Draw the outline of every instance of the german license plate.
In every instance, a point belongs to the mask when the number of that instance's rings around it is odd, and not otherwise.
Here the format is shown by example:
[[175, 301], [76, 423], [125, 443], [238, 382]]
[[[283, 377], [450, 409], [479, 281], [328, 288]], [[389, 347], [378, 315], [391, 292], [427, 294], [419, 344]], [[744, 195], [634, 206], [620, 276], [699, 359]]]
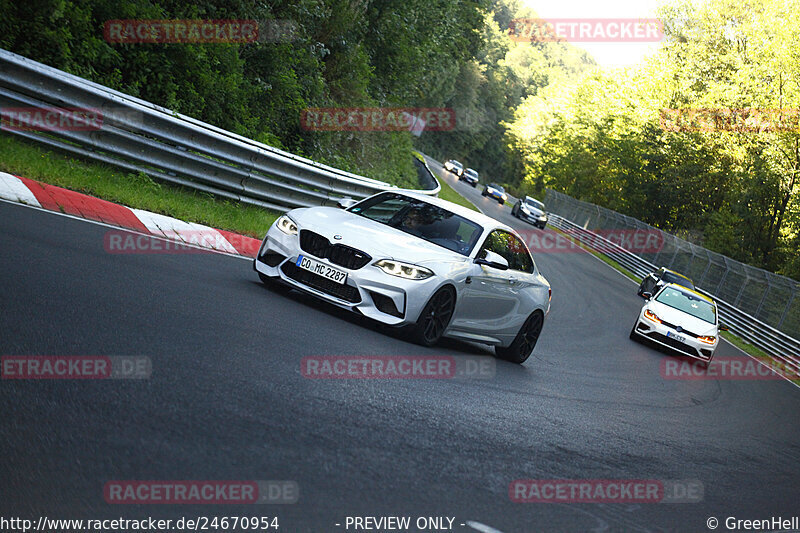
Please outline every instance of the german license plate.
[[685, 343], [687, 337], [668, 331], [667, 336], [676, 340], [680, 342]]
[[333, 281], [339, 284], [345, 284], [347, 277], [347, 273], [310, 258], [300, 255], [297, 260], [296, 265], [301, 268], [308, 271]]

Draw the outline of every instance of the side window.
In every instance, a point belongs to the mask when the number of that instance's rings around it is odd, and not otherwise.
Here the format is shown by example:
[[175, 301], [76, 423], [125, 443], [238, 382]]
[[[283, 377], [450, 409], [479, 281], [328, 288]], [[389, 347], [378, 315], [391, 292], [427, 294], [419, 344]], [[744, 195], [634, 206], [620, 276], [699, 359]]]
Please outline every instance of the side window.
[[509, 233], [505, 233], [508, 237], [508, 249], [513, 255], [514, 260], [509, 262], [510, 268], [516, 270], [529, 273], [533, 273], [534, 269], [532, 259], [526, 247], [522, 241], [514, 235]]
[[480, 258], [486, 250], [490, 250], [505, 258], [509, 265], [510, 269], [529, 273], [533, 273], [533, 262], [523, 242], [512, 234], [501, 230], [495, 230], [486, 239], [479, 253]]

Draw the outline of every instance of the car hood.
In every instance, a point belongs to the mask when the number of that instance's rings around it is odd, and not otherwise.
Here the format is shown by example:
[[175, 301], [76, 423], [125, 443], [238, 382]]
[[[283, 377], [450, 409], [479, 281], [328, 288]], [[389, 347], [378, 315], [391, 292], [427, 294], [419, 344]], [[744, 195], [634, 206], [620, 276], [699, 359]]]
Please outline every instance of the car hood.
[[[420, 264], [448, 261], [465, 261], [467, 257], [399, 230], [339, 208], [329, 207], [313, 207], [293, 210], [287, 214], [297, 223], [300, 230], [305, 229], [311, 230], [327, 238], [330, 242], [343, 244], [366, 252], [374, 259], [392, 259]], [[334, 239], [334, 235], [340, 235], [341, 239]]]
[[684, 312], [656, 301], [652, 300], [645, 305], [662, 320], [683, 328], [683, 329], [702, 336], [709, 335], [717, 335], [717, 326], [700, 319], [692, 316]]

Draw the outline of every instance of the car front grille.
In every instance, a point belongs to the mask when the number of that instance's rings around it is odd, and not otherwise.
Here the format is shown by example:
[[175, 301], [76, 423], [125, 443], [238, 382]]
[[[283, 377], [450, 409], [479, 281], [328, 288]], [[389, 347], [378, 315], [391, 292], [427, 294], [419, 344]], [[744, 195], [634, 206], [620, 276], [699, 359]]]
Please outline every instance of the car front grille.
[[295, 263], [289, 262], [285, 262], [280, 270], [289, 278], [297, 282], [325, 293], [332, 296], [351, 303], [358, 303], [362, 300], [358, 288], [348, 285], [343, 285], [298, 267]]
[[646, 334], [646, 336], [682, 352], [694, 356], [698, 356], [697, 350], [677, 340], [657, 332], [651, 332]]
[[300, 246], [303, 251], [314, 256], [327, 259], [332, 263], [351, 270], [356, 270], [362, 268], [371, 261], [371, 257], [366, 253], [342, 244], [333, 244], [325, 237], [309, 230], [300, 230]]
[[680, 334], [690, 336], [696, 338], [698, 337], [698, 335], [687, 330], [683, 329], [679, 329], [679, 326], [673, 324], [662, 320], [661, 324], [672, 329], [676, 331]]

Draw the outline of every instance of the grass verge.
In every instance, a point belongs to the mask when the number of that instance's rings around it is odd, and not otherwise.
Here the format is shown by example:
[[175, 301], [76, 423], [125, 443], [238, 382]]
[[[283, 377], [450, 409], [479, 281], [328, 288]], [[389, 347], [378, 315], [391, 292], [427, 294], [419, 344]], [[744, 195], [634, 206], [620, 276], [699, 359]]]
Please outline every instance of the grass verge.
[[[766, 352], [744, 340], [731, 332], [720, 332], [720, 335], [742, 351], [766, 363], [770, 366], [774, 365], [776, 360]], [[593, 255], [635, 282], [640, 283], [641, 279], [614, 260], [601, 253], [589, 248], [572, 236], [550, 225], [551, 229], [559, 233], [589, 253]], [[795, 384], [800, 385], [800, 377], [796, 378], [790, 378]]]
[[135, 208], [163, 214], [189, 222], [193, 222], [258, 238], [262, 238], [279, 213], [261, 208], [218, 198], [208, 194], [153, 181], [147, 175], [127, 173], [111, 166], [76, 159], [62, 153], [45, 149], [41, 146], [17, 139], [7, 134], [0, 134], [0, 170]]
[[478, 212], [478, 210], [475, 205], [470, 202], [458, 193], [451, 187], [447, 184], [445, 180], [440, 177], [438, 177], [441, 187], [439, 198], [446, 200], [471, 209]]

